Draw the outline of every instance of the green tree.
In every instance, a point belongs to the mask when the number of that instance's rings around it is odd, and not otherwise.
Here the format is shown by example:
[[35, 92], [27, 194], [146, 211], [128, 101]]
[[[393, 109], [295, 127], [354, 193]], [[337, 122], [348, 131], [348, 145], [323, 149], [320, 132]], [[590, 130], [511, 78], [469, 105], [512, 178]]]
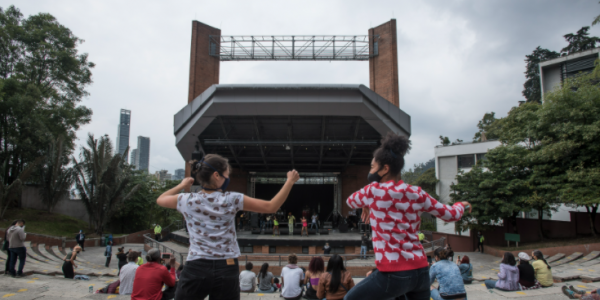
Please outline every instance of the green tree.
[[542, 103], [541, 94], [539, 63], [543, 61], [555, 58], [561, 56], [557, 52], [542, 48], [539, 45], [531, 54], [527, 55], [525, 60], [526, 64], [526, 70], [525, 72], [526, 80], [523, 86], [525, 88], [522, 92], [523, 96], [526, 98], [527, 102]]
[[600, 42], [600, 38], [593, 36], [589, 36], [589, 26], [584, 26], [575, 33], [576, 34], [571, 33], [564, 35], [565, 40], [570, 44], [562, 49], [561, 50], [561, 55], [567, 55], [573, 53], [591, 49], [596, 48], [596, 43]]
[[439, 137], [441, 145], [446, 146], [450, 145], [451, 143], [449, 138], [447, 137], [445, 137], [441, 135]]
[[39, 180], [41, 184], [40, 194], [44, 203], [47, 207], [48, 211], [52, 212], [55, 206], [62, 197], [69, 194], [72, 185], [74, 181], [74, 170], [68, 166], [69, 162], [69, 157], [64, 150], [64, 137], [59, 137], [54, 142], [49, 145], [45, 161], [39, 170]]
[[0, 219], [3, 218], [6, 211], [10, 205], [16, 202], [20, 199], [21, 195], [22, 186], [36, 169], [38, 165], [43, 159], [43, 157], [40, 157], [33, 161], [29, 163], [16, 179], [9, 184], [4, 184], [4, 178], [2, 178], [2, 174], [4, 174], [7, 167], [7, 160], [0, 166]]
[[481, 142], [485, 140], [494, 140], [498, 138], [498, 134], [491, 130], [493, 123], [497, 120], [495, 117], [495, 111], [490, 113], [485, 113], [482, 119], [477, 123], [478, 130], [475, 134], [473, 138], [473, 142]]
[[131, 177], [130, 168], [123, 158], [127, 156], [128, 148], [122, 157], [120, 154], [113, 155], [112, 143], [107, 135], [103, 136], [99, 139], [94, 139], [94, 135], [88, 134], [87, 147], [82, 147], [79, 161], [73, 158], [74, 167], [77, 174], [75, 179], [76, 187], [86, 208], [90, 217], [90, 226], [97, 234], [101, 235], [107, 222], [110, 220], [113, 215], [123, 207], [123, 203], [134, 195], [139, 188], [139, 185], [131, 187], [127, 193]]
[[[532, 159], [537, 165], [534, 169], [534, 174], [538, 177], [536, 183], [547, 201], [558, 198], [560, 202], [572, 204], [585, 207], [589, 214], [590, 220], [594, 221], [600, 200], [600, 190], [597, 185], [600, 181], [600, 160], [597, 155], [600, 151], [600, 88], [597, 84], [600, 80], [600, 67], [598, 64], [595, 71], [589, 74], [584, 74], [567, 79], [559, 89], [549, 93], [539, 113], [539, 121], [537, 127], [543, 149], [536, 152]], [[591, 222], [593, 235], [597, 235], [597, 230]]]
[[402, 180], [407, 183], [410, 184], [415, 184], [416, 180], [426, 171], [432, 168], [435, 168], [435, 159], [433, 158], [424, 163], [414, 164], [413, 168], [409, 168], [408, 170], [404, 171], [402, 171], [401, 176]]
[[420, 187], [435, 199], [440, 199], [436, 192], [436, 186], [439, 181], [436, 177], [435, 168], [429, 168], [418, 177], [415, 181], [409, 184], [415, 185]]
[[0, 11], [0, 161], [7, 161], [7, 166], [2, 174], [3, 184], [9, 184], [15, 180], [28, 164], [43, 155], [49, 144], [58, 136], [64, 136], [64, 151], [70, 153], [74, 148], [75, 132], [80, 126], [89, 122], [92, 114], [91, 110], [78, 104], [88, 93], [85, 88], [92, 83], [91, 70], [95, 65], [88, 61], [88, 54], [78, 54], [77, 46], [83, 42], [51, 15], [42, 13], [24, 18], [17, 8], [11, 6]]

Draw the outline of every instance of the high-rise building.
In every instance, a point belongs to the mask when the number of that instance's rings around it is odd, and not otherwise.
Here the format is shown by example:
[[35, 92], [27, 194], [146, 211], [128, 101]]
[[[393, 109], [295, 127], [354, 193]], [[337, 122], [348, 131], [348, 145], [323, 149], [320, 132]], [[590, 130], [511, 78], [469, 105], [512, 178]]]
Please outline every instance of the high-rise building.
[[148, 137], [138, 136], [137, 149], [136, 160], [137, 158], [136, 165], [138, 170], [144, 170], [148, 171], [149, 169], [150, 146], [150, 138]]
[[172, 176], [172, 180], [182, 180], [185, 176], [185, 170], [183, 169], [177, 169], [174, 171], [174, 175]]
[[[129, 145], [130, 125], [131, 117], [131, 110], [121, 109], [120, 114], [120, 121], [118, 127], [118, 132], [116, 142], [116, 149], [120, 155], [124, 155], [126, 150]], [[124, 157], [125, 161], [127, 161], [129, 157]]]
[[172, 175], [166, 170], [159, 170], [161, 171], [156, 171], [155, 174], [156, 178], [162, 183], [163, 183], [167, 180], [171, 180], [172, 179]]
[[131, 149], [130, 160], [130, 166], [131, 164], [134, 168], [135, 169], [137, 168], [138, 160], [138, 151], [137, 149], [133, 149], [132, 151]]

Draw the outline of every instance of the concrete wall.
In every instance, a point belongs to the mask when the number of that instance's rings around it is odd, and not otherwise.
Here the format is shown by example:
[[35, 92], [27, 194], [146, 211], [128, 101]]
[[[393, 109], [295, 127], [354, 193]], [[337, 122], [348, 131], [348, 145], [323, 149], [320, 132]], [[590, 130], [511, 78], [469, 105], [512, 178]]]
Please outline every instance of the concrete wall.
[[[61, 214], [76, 218], [85, 222], [89, 222], [89, 217], [84, 204], [81, 200], [71, 200], [68, 194], [61, 198], [54, 208], [53, 213]], [[39, 192], [40, 188], [32, 186], [27, 186], [23, 188], [22, 197], [22, 208], [29, 208], [41, 210], [47, 210], [46, 206], [43, 203]]]
[[367, 176], [370, 169], [369, 164], [364, 166], [349, 166], [346, 171], [341, 174], [342, 185], [341, 212], [343, 216], [347, 216], [347, 214], [351, 209], [346, 203], [346, 199], [353, 193], [359, 190], [368, 184]]
[[544, 94], [549, 92], [553, 90], [555, 87], [560, 86], [561, 82], [561, 66], [559, 65], [553, 65], [555, 66], [550, 66], [542, 69], [543, 83], [542, 89]]
[[[77, 245], [75, 239], [68, 239], [64, 237], [59, 237], [39, 234], [31, 233], [27, 233], [26, 240], [30, 242], [35, 245], [40, 244], [44, 244], [47, 246], [57, 246], [63, 248], [71, 248]], [[143, 243], [144, 239], [143, 235], [147, 233], [152, 233], [154, 229], [148, 229], [141, 231], [137, 232], [124, 236], [113, 238], [114, 245], [120, 245], [128, 243]], [[100, 238], [86, 238], [85, 247], [101, 246]], [[6, 228], [0, 228], [0, 238], [4, 239]]]

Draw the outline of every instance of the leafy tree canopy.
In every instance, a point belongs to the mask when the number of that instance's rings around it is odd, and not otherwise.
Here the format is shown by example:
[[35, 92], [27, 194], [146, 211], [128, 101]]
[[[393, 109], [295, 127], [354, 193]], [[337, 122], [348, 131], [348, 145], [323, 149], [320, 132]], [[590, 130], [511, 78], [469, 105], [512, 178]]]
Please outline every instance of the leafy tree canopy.
[[523, 96], [526, 98], [527, 102], [541, 103], [541, 89], [540, 84], [539, 63], [543, 61], [555, 58], [561, 56], [557, 52], [542, 48], [539, 45], [531, 54], [527, 55], [525, 60], [526, 64], [526, 72], [525, 70], [526, 81], [523, 86], [524, 86], [524, 90], [522, 92]]
[[576, 52], [578, 52], [596, 48], [596, 43], [600, 42], [600, 38], [592, 36], [589, 36], [589, 26], [584, 26], [575, 33], [576, 34], [571, 33], [564, 35], [565, 40], [570, 44], [562, 49], [561, 50], [561, 55], [567, 55]]

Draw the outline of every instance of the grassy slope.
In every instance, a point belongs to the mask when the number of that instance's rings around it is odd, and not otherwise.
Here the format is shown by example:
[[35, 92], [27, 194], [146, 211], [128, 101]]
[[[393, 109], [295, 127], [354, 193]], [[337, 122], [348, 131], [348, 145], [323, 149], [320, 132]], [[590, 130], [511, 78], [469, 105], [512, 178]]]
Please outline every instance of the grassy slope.
[[82, 221], [65, 215], [50, 213], [46, 211], [31, 209], [11, 209], [6, 212], [5, 216], [8, 220], [0, 220], [0, 228], [6, 228], [16, 219], [24, 219], [26, 223], [26, 232], [57, 236], [64, 236], [70, 239], [73, 239], [79, 230], [89, 231], [87, 222]]

